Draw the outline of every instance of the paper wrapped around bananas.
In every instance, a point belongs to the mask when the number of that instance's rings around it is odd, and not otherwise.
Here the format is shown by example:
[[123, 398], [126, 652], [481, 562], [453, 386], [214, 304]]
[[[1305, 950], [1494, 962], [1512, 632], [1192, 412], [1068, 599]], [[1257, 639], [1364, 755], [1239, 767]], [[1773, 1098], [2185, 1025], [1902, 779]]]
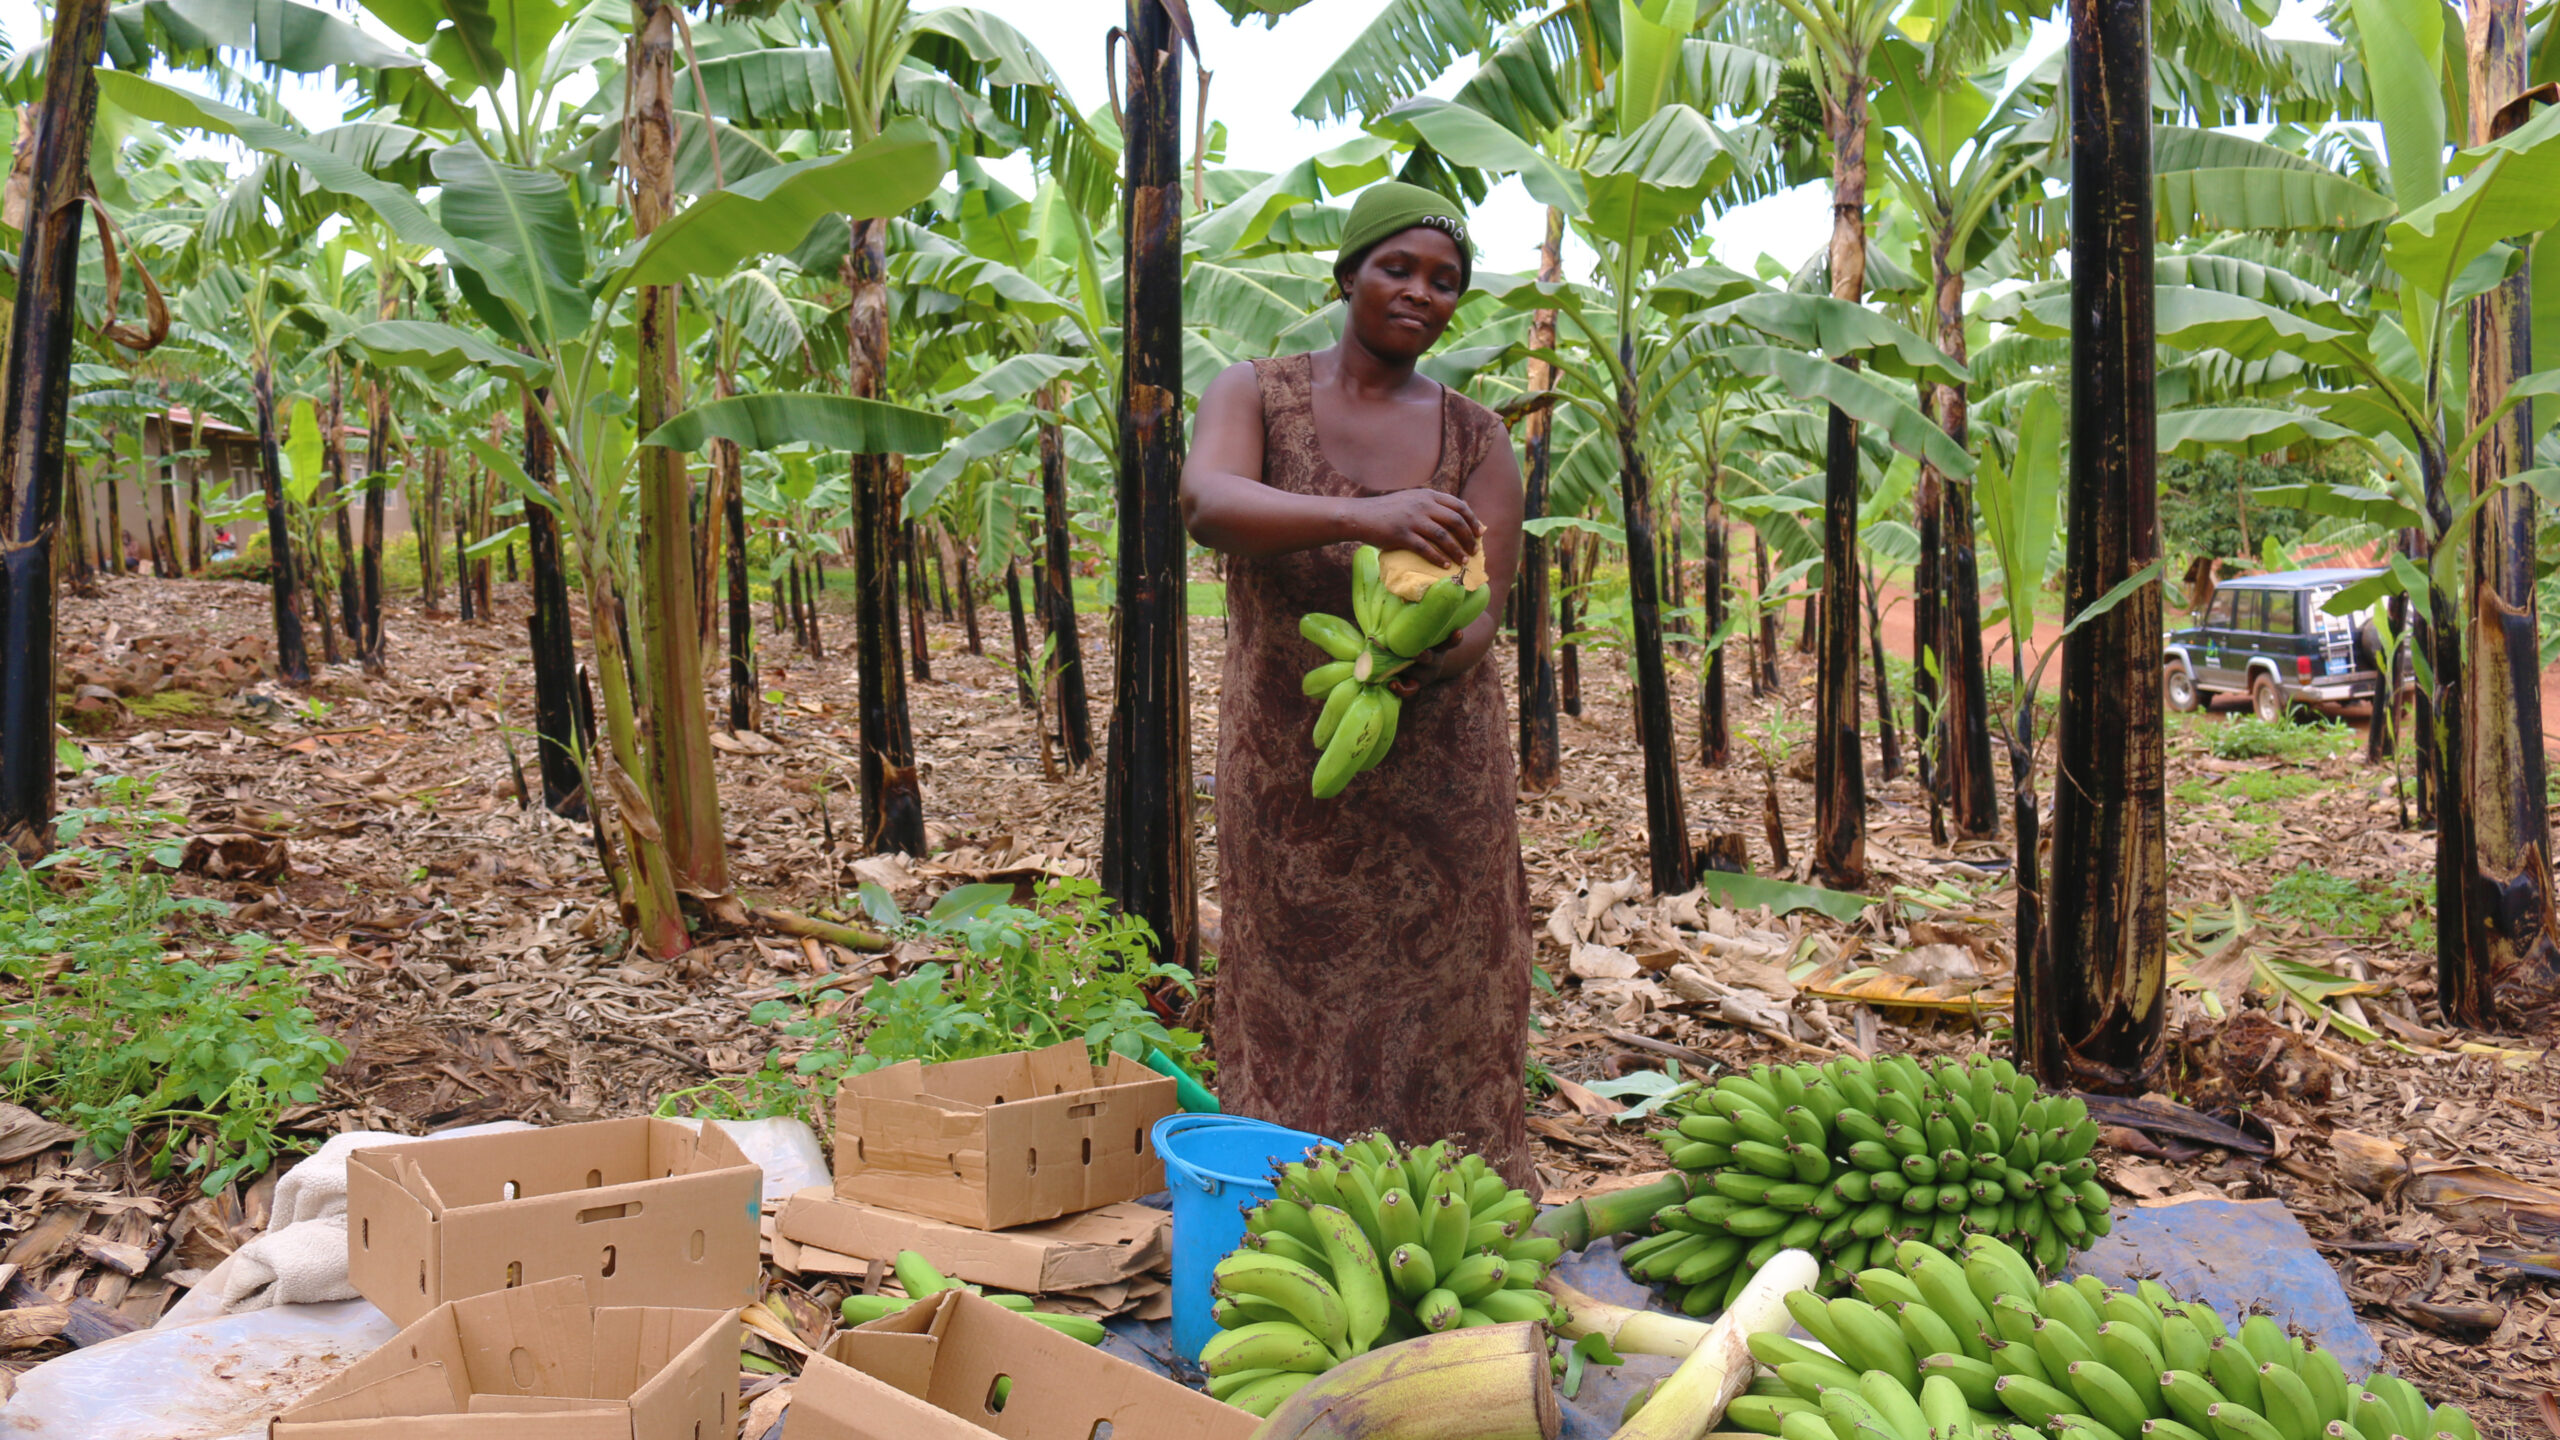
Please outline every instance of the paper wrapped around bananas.
[[2380, 1372], [2354, 1383], [2334, 1353], [2292, 1337], [2269, 1316], [2250, 1316], [2233, 1328], [2207, 1304], [2186, 1302], [2149, 1279], [2128, 1293], [2087, 1276], [2042, 1284], [2024, 1256], [2003, 1241], [1979, 1234], [1965, 1238], [1962, 1258], [1914, 1240], [1880, 1251], [1856, 1279], [1859, 1296], [1825, 1300], [1807, 1291], [1788, 1296], [1788, 1309], [1822, 1350], [1775, 1333], [1751, 1335], [1749, 1350], [1774, 1375], [1731, 1403], [1724, 1427], [1800, 1440], [1926, 1440], [1967, 1421], [2000, 1438], [2014, 1422], [2063, 1440], [2475, 1440], [2474, 1422], [2458, 1405], [2431, 1406], [2410, 1382]]
[[1408, 1150], [1375, 1133], [1284, 1167], [1273, 1199], [1248, 1212], [1245, 1244], [1214, 1267], [1215, 1319], [1223, 1329], [1204, 1346], [1199, 1360], [1214, 1396], [1264, 1416], [1321, 1373], [1380, 1344], [1478, 1326], [1553, 1320], [1556, 1304], [1537, 1284], [1561, 1251], [1561, 1241], [1527, 1236], [1537, 1207], [1474, 1154], [1459, 1154], [1444, 1142]]
[[1301, 634], [1334, 658], [1305, 676], [1304, 694], [1327, 697], [1313, 732], [1313, 742], [1322, 753], [1313, 775], [1313, 794], [1320, 799], [1334, 798], [1357, 775], [1382, 762], [1392, 745], [1403, 701], [1385, 683], [1482, 614], [1491, 594], [1481, 550], [1460, 569], [1436, 565], [1409, 550], [1382, 552], [1364, 544], [1354, 558], [1353, 609], [1357, 627], [1326, 611], [1303, 616]]
[[1928, 1069], [1905, 1054], [1755, 1068], [1676, 1101], [1668, 1110], [1677, 1128], [1658, 1136], [1675, 1166], [1692, 1175], [1693, 1198], [1659, 1212], [1661, 1233], [1629, 1244], [1621, 1254], [1631, 1276], [1679, 1288], [1684, 1311], [1698, 1315], [1722, 1307], [1766, 1258], [1788, 1248], [1812, 1249], [1827, 1260], [1818, 1289], [1831, 1293], [1902, 1239], [1921, 1239], [1942, 1247], [1973, 1231], [2009, 1238], [2047, 1271], [2110, 1230], [2109, 1203], [2090, 1154], [2099, 1130], [2077, 1097], [2046, 1095], [2004, 1058], [1949, 1058]]

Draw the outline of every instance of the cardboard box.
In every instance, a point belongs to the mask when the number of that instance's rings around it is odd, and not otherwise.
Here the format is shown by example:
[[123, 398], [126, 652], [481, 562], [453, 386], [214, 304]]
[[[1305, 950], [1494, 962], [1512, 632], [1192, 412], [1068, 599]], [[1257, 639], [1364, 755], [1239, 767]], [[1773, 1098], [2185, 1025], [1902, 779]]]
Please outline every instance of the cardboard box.
[[837, 1094], [834, 1187], [838, 1197], [990, 1231], [1047, 1220], [1154, 1193], [1164, 1186], [1162, 1164], [1148, 1140], [1153, 1123], [1179, 1108], [1175, 1082], [1119, 1055], [1093, 1067], [1081, 1042], [1068, 1042], [1039, 1051], [924, 1066], [912, 1060], [844, 1081]]
[[[1102, 1434], [1117, 1440], [1247, 1440], [1262, 1423], [1258, 1418], [961, 1291], [947, 1291], [929, 1301], [836, 1337], [806, 1365], [794, 1390], [789, 1421], [791, 1440], [1083, 1440]], [[996, 1395], [999, 1380], [1011, 1381], [999, 1405]]]
[[737, 1310], [588, 1306], [585, 1282], [574, 1276], [449, 1302], [435, 1308], [346, 1371], [268, 1423], [269, 1440], [693, 1440], [736, 1435]]
[[727, 1309], [753, 1302], [760, 1266], [761, 1173], [716, 1126], [695, 1130], [659, 1119], [630, 1119], [448, 1139], [356, 1151], [348, 1165], [349, 1270], [354, 1289], [404, 1325], [445, 1302], [567, 1276], [583, 1276], [596, 1303]]
[[1170, 1264], [1170, 1214], [1141, 1205], [1121, 1203], [1005, 1231], [986, 1231], [837, 1198], [827, 1190], [811, 1189], [792, 1196], [776, 1222], [776, 1234], [785, 1241], [859, 1259], [891, 1261], [900, 1250], [915, 1250], [948, 1276], [972, 1283], [1030, 1294], [1076, 1290], [1123, 1281]]

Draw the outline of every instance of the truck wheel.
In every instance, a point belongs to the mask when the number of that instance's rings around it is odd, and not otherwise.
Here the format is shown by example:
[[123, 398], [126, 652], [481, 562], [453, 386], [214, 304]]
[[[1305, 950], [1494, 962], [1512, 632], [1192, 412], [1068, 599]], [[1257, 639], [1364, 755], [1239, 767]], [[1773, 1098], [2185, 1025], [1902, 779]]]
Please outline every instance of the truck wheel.
[[2165, 667], [2164, 686], [2166, 702], [2169, 709], [2182, 713], [2195, 711], [2203, 701], [2194, 683], [2192, 674], [2183, 663], [2171, 662]]
[[2287, 709], [2282, 694], [2272, 678], [2262, 673], [2253, 678], [2250, 693], [2255, 715], [2263, 722], [2273, 723], [2286, 717]]

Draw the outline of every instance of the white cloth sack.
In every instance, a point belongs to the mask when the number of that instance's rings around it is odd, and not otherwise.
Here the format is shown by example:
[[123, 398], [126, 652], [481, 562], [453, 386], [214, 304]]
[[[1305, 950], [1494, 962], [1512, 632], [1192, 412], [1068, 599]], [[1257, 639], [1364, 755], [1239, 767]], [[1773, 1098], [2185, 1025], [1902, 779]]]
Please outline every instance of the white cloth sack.
[[[804, 1189], [829, 1187], [833, 1180], [816, 1135], [805, 1122], [787, 1116], [750, 1120], [712, 1120], [708, 1122], [724, 1132], [763, 1173], [762, 1199], [777, 1205]], [[697, 1130], [705, 1121], [690, 1118], [675, 1118], [675, 1122]]]
[[[279, 1304], [310, 1304], [359, 1298], [348, 1277], [347, 1222], [347, 1161], [357, 1150], [412, 1143], [419, 1138], [390, 1132], [357, 1131], [335, 1136], [277, 1180], [268, 1229], [222, 1262], [164, 1316], [161, 1325], [185, 1324], [219, 1314], [246, 1313]], [[504, 1121], [443, 1132], [441, 1138], [536, 1128], [522, 1122]]]

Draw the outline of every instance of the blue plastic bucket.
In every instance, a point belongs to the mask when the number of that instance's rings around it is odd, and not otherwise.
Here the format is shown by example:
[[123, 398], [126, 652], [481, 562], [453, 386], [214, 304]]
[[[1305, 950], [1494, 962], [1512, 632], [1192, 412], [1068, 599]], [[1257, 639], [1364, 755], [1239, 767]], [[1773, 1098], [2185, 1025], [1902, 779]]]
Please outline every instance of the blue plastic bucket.
[[1212, 1273], [1218, 1262], [1240, 1246], [1246, 1230], [1244, 1212], [1275, 1195], [1276, 1171], [1312, 1147], [1334, 1145], [1330, 1139], [1239, 1116], [1182, 1113], [1159, 1120], [1150, 1132], [1153, 1145], [1163, 1161], [1172, 1198], [1172, 1332], [1175, 1349], [1187, 1360], [1196, 1361], [1203, 1344], [1214, 1335]]

